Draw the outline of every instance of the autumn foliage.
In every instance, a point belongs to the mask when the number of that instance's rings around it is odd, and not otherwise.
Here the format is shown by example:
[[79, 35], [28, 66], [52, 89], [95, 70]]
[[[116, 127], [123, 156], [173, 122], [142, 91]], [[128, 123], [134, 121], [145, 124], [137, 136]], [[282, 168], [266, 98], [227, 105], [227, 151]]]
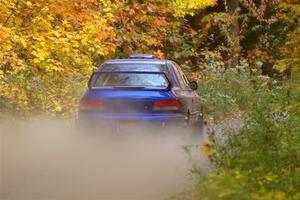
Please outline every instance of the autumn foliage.
[[195, 1], [195, 3], [180, 0], [169, 3], [162, 1], [150, 1], [145, 3], [102, 0], [38, 0], [34, 1], [26, 0], [1, 0], [0, 13], [0, 63], [0, 100], [1, 110], [12, 111], [22, 114], [27, 113], [45, 111], [49, 113], [71, 113], [75, 111], [78, 97], [85, 86], [87, 78], [100, 61], [106, 58], [126, 56], [133, 52], [143, 52], [152, 53], [161, 58], [165, 57], [162, 50], [165, 46], [164, 42], [174, 25], [166, 19], [167, 15], [185, 15], [185, 6], [190, 11], [215, 4], [215, 1]]
[[64, 109], [69, 111], [77, 100], [74, 94], [78, 92], [95, 66], [95, 57], [100, 56], [104, 56], [115, 50], [116, 46], [110, 39], [116, 35], [110, 25], [114, 18], [111, 12], [114, 7], [109, 1], [99, 2], [95, 1], [39, 0], [35, 1], [12, 0], [8, 1], [1, 1], [0, 14], [0, 82], [1, 86], [0, 90], [0, 100], [1, 108], [9, 108], [18, 112], [37, 111], [43, 110], [51, 112], [60, 112]]

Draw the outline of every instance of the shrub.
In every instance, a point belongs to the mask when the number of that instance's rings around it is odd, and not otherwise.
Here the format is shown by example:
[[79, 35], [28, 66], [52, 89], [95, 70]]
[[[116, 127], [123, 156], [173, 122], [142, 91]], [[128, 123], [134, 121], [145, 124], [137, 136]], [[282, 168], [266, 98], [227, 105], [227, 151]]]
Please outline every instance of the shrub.
[[210, 159], [216, 168], [206, 177], [200, 176], [200, 172], [195, 173], [198, 178], [197, 193], [199, 198], [204, 197], [207, 199], [240, 199], [299, 199], [300, 195], [298, 188], [300, 188], [300, 117], [294, 113], [289, 114], [286, 110], [290, 101], [285, 88], [277, 81], [269, 77], [259, 76], [259, 72], [254, 72], [250, 70], [241, 69], [239, 70], [232, 69], [220, 72], [208, 70], [204, 72], [204, 77], [199, 92], [202, 97], [206, 107], [206, 111], [216, 119], [223, 119], [225, 114], [232, 116], [232, 113], [242, 113], [244, 123], [242, 128], [238, 133], [231, 131], [226, 132], [226, 142], [219, 143], [216, 136], [211, 135], [213, 150]]

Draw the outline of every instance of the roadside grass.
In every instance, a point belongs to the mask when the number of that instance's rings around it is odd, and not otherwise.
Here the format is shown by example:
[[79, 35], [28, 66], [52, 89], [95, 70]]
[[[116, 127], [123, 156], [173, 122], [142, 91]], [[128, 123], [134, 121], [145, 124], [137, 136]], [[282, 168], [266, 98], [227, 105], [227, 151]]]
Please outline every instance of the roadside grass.
[[289, 199], [293, 200], [300, 199], [300, 118], [298, 114], [289, 112], [288, 108], [292, 99], [288, 95], [287, 90], [280, 81], [264, 76], [259, 75], [261, 72], [255, 72], [248, 69], [229, 69], [225, 71], [207, 70], [203, 72], [199, 94], [202, 96], [205, 107], [205, 111], [210, 117], [212, 123], [217, 123], [226, 119], [239, 117], [243, 119], [243, 126], [239, 132], [227, 130], [225, 142], [219, 142], [218, 137], [212, 133], [209, 135], [210, 140], [211, 150], [209, 157], [214, 168], [208, 175], [204, 175], [200, 170], [194, 169], [193, 174], [197, 181], [192, 195], [182, 195], [177, 199], [192, 199], [188, 196], [193, 196], [193, 199], [200, 199], [215, 200], [219, 199], [238, 200], [246, 200], [250, 199], [261, 200], [278, 200]]

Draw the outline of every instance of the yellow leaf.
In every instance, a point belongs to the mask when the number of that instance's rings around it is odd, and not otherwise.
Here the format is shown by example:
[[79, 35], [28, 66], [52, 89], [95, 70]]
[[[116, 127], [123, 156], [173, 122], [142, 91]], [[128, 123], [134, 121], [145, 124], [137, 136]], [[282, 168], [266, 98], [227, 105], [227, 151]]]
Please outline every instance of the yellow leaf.
[[203, 154], [208, 155], [211, 153], [211, 145], [209, 143], [205, 142], [201, 145], [200, 149]]
[[27, 6], [31, 6], [33, 4], [29, 1], [27, 1], [26, 4]]
[[54, 110], [56, 112], [61, 112], [62, 108], [58, 105], [57, 105]]

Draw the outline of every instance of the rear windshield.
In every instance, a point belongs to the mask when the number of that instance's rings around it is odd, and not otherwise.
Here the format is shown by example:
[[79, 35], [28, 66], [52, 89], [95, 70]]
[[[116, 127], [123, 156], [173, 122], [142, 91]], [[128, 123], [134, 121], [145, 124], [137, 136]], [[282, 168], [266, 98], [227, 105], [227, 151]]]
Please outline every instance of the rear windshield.
[[167, 72], [167, 66], [164, 64], [138, 63], [123, 63], [119, 64], [104, 64], [106, 65], [102, 66], [101, 71], [110, 71], [114, 72], [121, 71], [131, 71], [150, 72]]
[[168, 87], [169, 83], [165, 75], [163, 74], [138, 73], [133, 73], [128, 72], [124, 73], [98, 73], [94, 75], [92, 87], [113, 87], [117, 86], [124, 87], [128, 87], [126, 86], [133, 87], [164, 87], [164, 88]]

